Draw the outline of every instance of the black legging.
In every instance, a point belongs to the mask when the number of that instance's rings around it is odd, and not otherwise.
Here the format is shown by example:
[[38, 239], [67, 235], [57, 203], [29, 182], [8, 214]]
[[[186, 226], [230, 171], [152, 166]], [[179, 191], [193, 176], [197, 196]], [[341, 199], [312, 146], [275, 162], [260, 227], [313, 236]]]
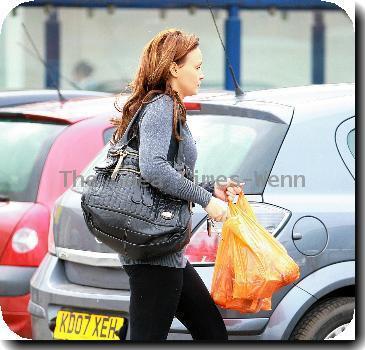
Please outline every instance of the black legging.
[[221, 315], [204, 283], [192, 265], [188, 262], [185, 268], [178, 268], [147, 264], [129, 265], [124, 265], [125, 270], [129, 277], [131, 294], [129, 311], [130, 317], [130, 339], [141, 341], [157, 341], [166, 340], [174, 315], [188, 329], [194, 340], [210, 340], [219, 341], [228, 340], [227, 331]]

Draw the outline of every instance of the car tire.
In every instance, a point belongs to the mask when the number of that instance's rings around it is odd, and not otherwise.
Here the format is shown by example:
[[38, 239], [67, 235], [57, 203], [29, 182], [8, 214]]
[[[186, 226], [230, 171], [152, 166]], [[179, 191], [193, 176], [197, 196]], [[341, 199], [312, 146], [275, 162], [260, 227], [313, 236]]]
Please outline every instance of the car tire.
[[337, 329], [342, 332], [341, 328], [343, 328], [352, 320], [355, 307], [355, 297], [337, 297], [322, 301], [305, 315], [299, 322], [290, 336], [290, 340], [323, 340], [327, 337], [333, 338], [336, 334], [330, 334]]

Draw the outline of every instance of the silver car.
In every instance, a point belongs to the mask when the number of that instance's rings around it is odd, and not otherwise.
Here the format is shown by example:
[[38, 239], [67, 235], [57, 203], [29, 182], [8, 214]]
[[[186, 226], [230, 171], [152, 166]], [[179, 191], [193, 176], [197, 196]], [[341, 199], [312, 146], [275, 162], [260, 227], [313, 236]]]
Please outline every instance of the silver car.
[[[300, 279], [276, 292], [272, 298], [272, 310], [249, 314], [220, 308], [230, 340], [318, 340], [329, 339], [342, 332], [354, 315], [355, 300], [355, 86], [346, 83], [283, 88], [248, 92], [240, 99], [232, 92], [202, 93], [184, 100], [188, 113], [188, 123], [198, 147], [196, 174], [200, 182], [207, 176], [217, 179], [221, 176], [234, 176], [245, 183], [245, 193], [262, 225], [285, 246], [288, 253], [300, 267]], [[125, 339], [130, 339], [127, 325], [130, 293], [128, 279], [115, 252], [96, 240], [88, 231], [83, 218], [80, 203], [83, 181], [93, 173], [93, 165], [106, 156], [107, 146], [86, 169], [77, 183], [60, 197], [55, 206], [49, 236], [49, 251], [31, 281], [31, 300], [29, 304], [34, 339], [116, 338], [115, 324], [111, 320], [124, 321]], [[193, 235], [185, 253], [210, 291], [219, 236], [215, 234], [209, 237], [206, 231], [206, 212], [196, 204], [193, 215]], [[192, 339], [184, 325], [174, 318], [168, 339]], [[85, 323], [91, 318], [97, 320], [89, 326]]]

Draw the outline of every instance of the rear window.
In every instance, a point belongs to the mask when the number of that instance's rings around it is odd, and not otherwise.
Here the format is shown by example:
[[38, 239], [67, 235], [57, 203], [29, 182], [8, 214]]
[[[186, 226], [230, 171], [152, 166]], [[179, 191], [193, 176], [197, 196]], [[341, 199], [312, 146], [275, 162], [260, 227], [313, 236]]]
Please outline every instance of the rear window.
[[245, 194], [262, 194], [275, 159], [289, 125], [277, 121], [237, 116], [198, 114], [188, 115], [188, 125], [197, 144], [198, 156], [195, 168], [196, 183], [208, 179], [223, 180], [229, 177], [245, 182]]
[[5, 117], [0, 117], [0, 195], [7, 197], [12, 201], [29, 202], [33, 202], [36, 200], [39, 183], [44, 163], [50, 148], [55, 138], [67, 125], [61, 124], [50, 123], [27, 120], [23, 118], [14, 116], [9, 118]]
[[[244, 181], [245, 194], [261, 194], [264, 189], [272, 167], [288, 127], [288, 125], [274, 120], [257, 119], [237, 116], [205, 114], [194, 112], [194, 116], [188, 112], [187, 119], [189, 128], [196, 142], [198, 154], [194, 175], [196, 183], [211, 179], [218, 180], [223, 180], [229, 177], [234, 177], [240, 181]], [[89, 175], [94, 175], [93, 167], [100, 161], [106, 157], [109, 146], [108, 144], [87, 167], [82, 174], [85, 181]], [[77, 181], [74, 191], [82, 192], [81, 181]]]

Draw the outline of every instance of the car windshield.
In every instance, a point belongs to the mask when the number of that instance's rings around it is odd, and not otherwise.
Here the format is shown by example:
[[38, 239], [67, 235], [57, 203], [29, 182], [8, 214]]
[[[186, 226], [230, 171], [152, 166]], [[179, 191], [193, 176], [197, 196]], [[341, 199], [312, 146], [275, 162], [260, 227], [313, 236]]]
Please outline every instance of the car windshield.
[[[196, 141], [198, 156], [195, 166], [194, 173], [196, 183], [210, 180], [223, 181], [229, 177], [245, 183], [245, 194], [261, 194], [265, 187], [269, 175], [280, 146], [289, 125], [277, 121], [236, 116], [205, 114], [197, 114], [193, 115], [187, 114], [188, 127]], [[82, 174], [84, 179], [95, 174], [93, 168], [97, 163], [106, 157], [109, 146], [107, 145], [89, 165]], [[81, 193], [81, 179], [74, 189]]]
[[29, 202], [34, 202], [37, 196], [38, 188], [43, 166], [49, 150], [55, 138], [65, 127], [65, 125], [27, 120], [18, 116], [6, 117], [0, 114], [0, 195], [7, 198], [12, 201]]

